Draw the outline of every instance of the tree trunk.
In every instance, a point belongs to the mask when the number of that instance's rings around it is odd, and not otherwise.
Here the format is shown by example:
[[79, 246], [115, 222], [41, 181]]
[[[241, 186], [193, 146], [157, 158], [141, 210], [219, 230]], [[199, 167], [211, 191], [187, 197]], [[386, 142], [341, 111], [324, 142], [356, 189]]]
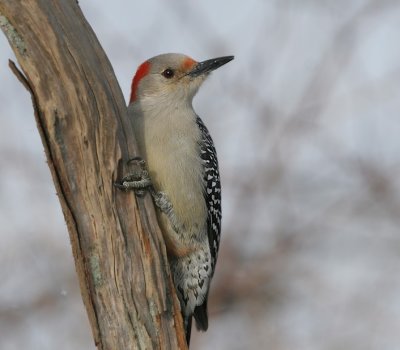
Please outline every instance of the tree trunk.
[[13, 70], [31, 93], [38, 127], [52, 175], [68, 228], [82, 295], [97, 347], [102, 350], [153, 349], [186, 349], [182, 320], [170, 273], [164, 244], [156, 219], [151, 197], [136, 198], [132, 192], [124, 193], [114, 187], [112, 183], [130, 171], [126, 167], [126, 160], [138, 154], [123, 97], [111, 66], [95, 35], [83, 15], [76, 1], [70, 0], [0, 0], [0, 25], [14, 51], [23, 74], [12, 65]]

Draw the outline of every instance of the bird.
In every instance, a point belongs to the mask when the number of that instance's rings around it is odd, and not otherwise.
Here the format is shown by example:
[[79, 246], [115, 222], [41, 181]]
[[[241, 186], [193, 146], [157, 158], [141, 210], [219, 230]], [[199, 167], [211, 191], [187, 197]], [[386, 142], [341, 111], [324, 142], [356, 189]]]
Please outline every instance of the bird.
[[132, 123], [139, 150], [141, 156], [136, 159], [141, 161], [143, 172], [138, 180], [137, 174], [125, 176], [117, 186], [123, 189], [141, 190], [146, 187], [150, 188], [157, 208], [157, 216], [166, 246], [167, 253], [174, 284], [180, 303], [188, 346], [190, 341], [193, 316], [198, 330], [204, 331], [208, 329], [207, 303], [211, 280], [214, 275], [221, 235], [221, 187], [217, 155], [213, 140], [206, 126], [194, 110], [192, 103], [193, 99], [200, 87], [212, 71], [233, 60], [234, 56], [225, 56], [199, 62], [186, 55], [175, 53], [168, 53], [149, 58], [138, 67], [132, 81], [128, 114]]

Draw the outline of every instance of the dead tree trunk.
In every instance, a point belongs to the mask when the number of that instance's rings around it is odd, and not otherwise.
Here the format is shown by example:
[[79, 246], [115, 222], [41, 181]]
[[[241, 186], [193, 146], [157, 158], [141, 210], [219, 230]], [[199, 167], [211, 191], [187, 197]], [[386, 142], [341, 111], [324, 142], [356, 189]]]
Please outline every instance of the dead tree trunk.
[[101, 350], [156, 349], [186, 349], [178, 301], [171, 280], [164, 243], [156, 220], [151, 198], [135, 199], [134, 193], [123, 193], [113, 188], [113, 182], [129, 171], [125, 166], [127, 159], [138, 154], [123, 97], [110, 64], [96, 37], [75, 0], [0, 0], [0, 26], [7, 37], [22, 69], [22, 74], [12, 65], [13, 70], [31, 93], [38, 127], [46, 153], [48, 163], [68, 227], [83, 299], [90, 321], [96, 346]]

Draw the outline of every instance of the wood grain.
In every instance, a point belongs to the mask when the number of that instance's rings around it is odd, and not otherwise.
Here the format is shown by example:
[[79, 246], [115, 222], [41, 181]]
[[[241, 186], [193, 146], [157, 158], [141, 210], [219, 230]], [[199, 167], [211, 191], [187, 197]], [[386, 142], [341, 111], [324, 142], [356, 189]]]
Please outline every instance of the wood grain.
[[171, 279], [164, 243], [157, 223], [151, 197], [137, 198], [131, 193], [120, 192], [112, 183], [130, 171], [126, 167], [126, 160], [138, 154], [123, 97], [110, 63], [90, 26], [85, 19], [76, 1], [70, 0], [0, 0], [0, 26], [10, 42], [23, 73], [11, 64], [13, 70], [31, 93], [38, 127], [46, 154], [48, 163], [67, 224], [83, 299], [93, 332], [94, 340], [99, 349], [187, 349], [178, 303]]

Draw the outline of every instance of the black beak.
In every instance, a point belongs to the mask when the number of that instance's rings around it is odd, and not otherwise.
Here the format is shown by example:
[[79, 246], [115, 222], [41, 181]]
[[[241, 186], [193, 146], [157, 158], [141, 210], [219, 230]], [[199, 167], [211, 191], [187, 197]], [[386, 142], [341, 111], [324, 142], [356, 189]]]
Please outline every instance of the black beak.
[[194, 67], [188, 74], [189, 76], [196, 77], [200, 75], [208, 73], [220, 67], [225, 64], [234, 59], [234, 56], [224, 56], [226, 57], [221, 57], [212, 59], [197, 63]]

